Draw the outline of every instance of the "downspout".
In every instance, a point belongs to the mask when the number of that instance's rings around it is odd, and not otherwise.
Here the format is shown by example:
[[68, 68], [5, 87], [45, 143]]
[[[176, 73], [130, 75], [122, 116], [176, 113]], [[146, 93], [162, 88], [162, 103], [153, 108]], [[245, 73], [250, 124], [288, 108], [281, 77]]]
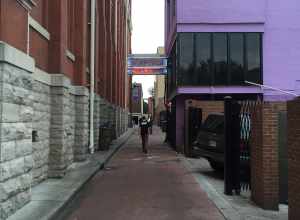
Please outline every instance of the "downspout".
[[90, 153], [93, 154], [94, 152], [94, 89], [95, 69], [95, 14], [96, 4], [95, 0], [91, 0], [91, 27], [90, 54], [90, 123], [89, 146]]
[[28, 56], [30, 52], [30, 13], [28, 9], [27, 14], [27, 16], [28, 20], [27, 18], [28, 23], [27, 30], [27, 37], [26, 52]]

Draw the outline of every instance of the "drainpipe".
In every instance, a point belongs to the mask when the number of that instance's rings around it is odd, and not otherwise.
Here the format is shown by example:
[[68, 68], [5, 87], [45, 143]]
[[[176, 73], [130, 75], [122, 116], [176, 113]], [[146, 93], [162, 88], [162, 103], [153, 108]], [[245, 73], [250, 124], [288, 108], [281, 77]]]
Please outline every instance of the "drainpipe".
[[30, 22], [29, 24], [30, 14], [28, 9], [27, 16], [28, 20], [26, 21], [28, 21], [27, 32], [27, 37], [26, 52], [28, 56], [30, 52]]
[[89, 146], [90, 153], [93, 154], [94, 152], [94, 88], [95, 68], [95, 14], [96, 4], [95, 0], [91, 0], [91, 32], [90, 51], [90, 123]]

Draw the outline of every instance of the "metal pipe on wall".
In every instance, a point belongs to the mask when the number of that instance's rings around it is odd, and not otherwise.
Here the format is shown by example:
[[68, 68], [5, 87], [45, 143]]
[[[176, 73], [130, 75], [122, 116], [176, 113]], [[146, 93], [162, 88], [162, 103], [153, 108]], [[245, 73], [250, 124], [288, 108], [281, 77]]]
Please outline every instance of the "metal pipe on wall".
[[91, 154], [95, 153], [94, 152], [94, 89], [95, 69], [95, 16], [96, 4], [95, 0], [91, 0], [91, 33], [90, 40], [91, 38], [90, 47], [90, 125], [89, 144], [89, 149]]

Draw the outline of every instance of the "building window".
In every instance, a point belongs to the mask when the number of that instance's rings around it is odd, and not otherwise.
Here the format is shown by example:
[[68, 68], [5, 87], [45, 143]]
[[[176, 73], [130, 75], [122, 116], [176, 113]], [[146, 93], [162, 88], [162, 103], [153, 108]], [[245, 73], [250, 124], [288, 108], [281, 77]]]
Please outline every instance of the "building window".
[[203, 85], [208, 85], [211, 83], [212, 79], [210, 72], [211, 70], [211, 38], [210, 34], [206, 33], [202, 33], [204, 34], [196, 34], [195, 39], [195, 74], [196, 78], [195, 80], [196, 84]]
[[257, 83], [262, 83], [262, 40], [261, 33], [180, 33], [178, 36], [178, 59], [177, 84], [183, 86], [191, 86], [200, 85], [204, 86], [215, 85], [242, 85], [246, 86], [245, 80]]
[[166, 14], [167, 20], [167, 33], [169, 33], [170, 29], [170, 24], [171, 26], [170, 21], [171, 23], [170, 14], [170, 0], [167, 0], [167, 9], [165, 10], [167, 10]]
[[235, 85], [243, 84], [244, 80], [244, 59], [245, 61], [244, 52], [244, 37], [242, 33], [232, 33], [234, 34], [230, 34], [229, 48], [230, 53], [229, 68], [231, 75], [230, 74], [231, 79], [231, 83]]
[[194, 80], [193, 79], [195, 75], [194, 72], [195, 68], [194, 61], [194, 55], [193, 51], [194, 43], [194, 38], [192, 34], [186, 33], [185, 34], [181, 34], [179, 41], [179, 49], [180, 53], [179, 58], [179, 70], [178, 81], [184, 84], [193, 84]]
[[68, 12], [68, 16], [67, 20], [68, 26], [67, 25], [68, 31], [68, 38], [67, 45], [69, 50], [73, 53], [74, 53], [75, 33], [74, 34], [75, 20], [75, 1], [73, 0], [68, 0], [68, 9], [67, 7]]
[[247, 69], [246, 80], [252, 82], [261, 82], [261, 55], [260, 57], [261, 51], [261, 36], [253, 33], [254, 34], [247, 34], [246, 39], [246, 53], [247, 65]]
[[173, 0], [172, 11], [172, 16], [175, 17], [176, 15], [176, 0]]
[[228, 68], [227, 61], [228, 58], [227, 53], [227, 34], [223, 33], [219, 33], [217, 34], [213, 34], [213, 51], [214, 71], [214, 84], [219, 85], [223, 85], [227, 84], [228, 75], [228, 71], [227, 66]]

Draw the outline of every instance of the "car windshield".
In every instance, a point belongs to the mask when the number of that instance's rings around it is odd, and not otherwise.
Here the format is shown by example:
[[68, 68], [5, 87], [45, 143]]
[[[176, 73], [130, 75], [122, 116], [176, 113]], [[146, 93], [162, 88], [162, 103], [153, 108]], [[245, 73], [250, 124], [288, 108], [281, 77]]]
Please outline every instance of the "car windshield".
[[222, 115], [209, 115], [203, 124], [202, 129], [209, 132], [219, 133], [223, 133], [224, 131], [224, 116]]

